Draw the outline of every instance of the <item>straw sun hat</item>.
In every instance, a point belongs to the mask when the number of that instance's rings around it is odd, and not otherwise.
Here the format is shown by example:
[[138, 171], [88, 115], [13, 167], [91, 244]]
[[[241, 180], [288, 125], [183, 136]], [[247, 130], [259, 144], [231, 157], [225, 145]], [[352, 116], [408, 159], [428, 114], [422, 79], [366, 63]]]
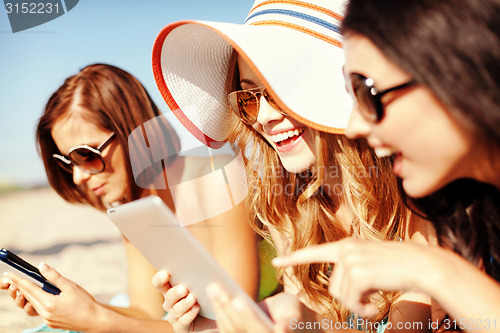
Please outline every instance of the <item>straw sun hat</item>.
[[308, 126], [322, 131], [341, 134], [347, 123], [352, 103], [345, 89], [342, 68], [344, 62], [339, 27], [345, 5], [343, 0], [318, 0], [302, 1], [256, 0], [244, 24], [198, 21], [181, 21], [167, 25], [157, 36], [153, 50], [153, 69], [156, 82], [162, 95], [169, 107], [186, 128], [203, 143], [214, 148], [221, 147], [228, 135], [228, 112], [230, 112], [225, 84], [228, 68], [228, 62], [233, 49], [253, 68], [275, 102], [290, 116]]

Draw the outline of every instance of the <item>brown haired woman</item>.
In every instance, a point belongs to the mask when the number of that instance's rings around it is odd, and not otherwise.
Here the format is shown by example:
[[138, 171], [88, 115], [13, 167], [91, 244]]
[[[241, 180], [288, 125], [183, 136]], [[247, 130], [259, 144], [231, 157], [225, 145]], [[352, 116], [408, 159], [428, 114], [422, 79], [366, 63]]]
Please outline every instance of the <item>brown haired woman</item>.
[[[86, 67], [79, 73], [68, 78], [60, 88], [51, 96], [39, 121], [36, 135], [50, 184], [65, 201], [90, 205], [100, 210], [150, 195], [158, 195], [172, 210], [176, 209], [178, 214], [188, 218], [192, 209], [180, 195], [181, 190], [201, 197], [199, 210], [204, 210], [203, 191], [210, 187], [210, 203], [226, 190], [226, 184], [206, 183], [200, 189], [197, 184], [170, 188], [166, 184], [170, 176], [180, 181], [194, 179], [210, 172], [210, 163], [199, 157], [178, 156], [180, 141], [173, 129], [163, 117], [140, 82], [130, 74], [116, 67], [103, 64], [95, 64]], [[113, 307], [99, 303], [85, 290], [46, 265], [41, 266], [42, 273], [63, 291], [57, 296], [48, 294], [22, 278], [12, 275], [2, 282], [1, 288], [9, 290], [17, 305], [25, 310], [28, 315], [40, 315], [49, 327], [84, 332], [168, 332], [172, 329], [169, 323], [163, 320], [162, 294], [151, 285], [151, 279], [156, 271], [128, 241], [124, 239], [129, 268], [129, 293], [130, 305], [126, 308]], [[187, 227], [211, 252], [222, 265], [250, 295], [256, 295], [258, 287], [258, 260], [255, 235], [249, 224], [245, 204], [239, 204], [229, 211]], [[154, 145], [161, 156], [168, 157], [151, 165], [142, 163], [148, 158], [149, 147]], [[215, 163], [225, 163], [225, 156], [220, 156], [211, 161]], [[144, 141], [143, 130], [147, 135], [147, 145], [140, 146], [140, 136]]]

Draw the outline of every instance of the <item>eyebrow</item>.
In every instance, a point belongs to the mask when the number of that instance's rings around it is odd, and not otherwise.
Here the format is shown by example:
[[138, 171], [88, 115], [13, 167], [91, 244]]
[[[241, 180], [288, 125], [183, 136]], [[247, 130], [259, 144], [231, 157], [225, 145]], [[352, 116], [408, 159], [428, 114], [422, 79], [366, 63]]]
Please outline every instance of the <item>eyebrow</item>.
[[244, 83], [248, 85], [256, 85], [255, 82], [251, 81], [253, 80], [247, 79], [241, 79], [240, 81], [240, 85]]

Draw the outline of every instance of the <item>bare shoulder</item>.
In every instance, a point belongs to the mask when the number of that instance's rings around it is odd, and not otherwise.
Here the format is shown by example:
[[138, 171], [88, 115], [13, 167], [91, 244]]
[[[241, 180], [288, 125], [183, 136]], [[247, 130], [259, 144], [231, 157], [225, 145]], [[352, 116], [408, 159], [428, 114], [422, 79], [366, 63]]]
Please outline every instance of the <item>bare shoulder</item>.
[[410, 221], [408, 231], [408, 238], [413, 242], [424, 245], [438, 245], [436, 233], [434, 228], [431, 222], [415, 214], [411, 214]]
[[[246, 193], [246, 180], [243, 167], [239, 168], [233, 161], [235, 158], [229, 155], [220, 155], [212, 158], [193, 156], [185, 156], [177, 162], [181, 167], [178, 168], [179, 177], [177, 182], [173, 183], [170, 187], [178, 216], [186, 224], [202, 221], [233, 209], [236, 206], [244, 200]], [[197, 207], [194, 211], [193, 207]]]
[[183, 168], [182, 179], [193, 179], [201, 177], [216, 171], [217, 170], [222, 169], [229, 164], [235, 159], [234, 156], [228, 155], [216, 155], [211, 158], [207, 157], [193, 156], [182, 156], [183, 162]]

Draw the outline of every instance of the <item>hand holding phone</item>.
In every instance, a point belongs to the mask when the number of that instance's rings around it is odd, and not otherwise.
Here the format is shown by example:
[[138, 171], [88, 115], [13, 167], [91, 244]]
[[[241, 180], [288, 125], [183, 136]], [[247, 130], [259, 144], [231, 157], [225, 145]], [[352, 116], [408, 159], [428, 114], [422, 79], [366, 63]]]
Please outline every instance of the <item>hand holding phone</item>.
[[7, 250], [2, 248], [0, 251], [0, 273], [6, 271], [16, 273], [23, 273], [25, 278], [37, 285], [45, 291], [52, 294], [56, 295], [60, 294], [61, 290], [47, 280], [40, 272], [36, 267], [30, 264], [13, 253]]
[[93, 296], [75, 282], [66, 278], [53, 268], [44, 264], [38, 269], [6, 250], [0, 250], [0, 274], [5, 269], [17, 273], [21, 272], [24, 274], [9, 274], [5, 280], [11, 286], [0, 283], [0, 288], [5, 289], [9, 288], [9, 294], [17, 306], [21, 308], [30, 316], [39, 315], [49, 327], [64, 330], [79, 332], [95, 331], [102, 326], [103, 322], [95, 318], [105, 319], [111, 309], [97, 302]]

